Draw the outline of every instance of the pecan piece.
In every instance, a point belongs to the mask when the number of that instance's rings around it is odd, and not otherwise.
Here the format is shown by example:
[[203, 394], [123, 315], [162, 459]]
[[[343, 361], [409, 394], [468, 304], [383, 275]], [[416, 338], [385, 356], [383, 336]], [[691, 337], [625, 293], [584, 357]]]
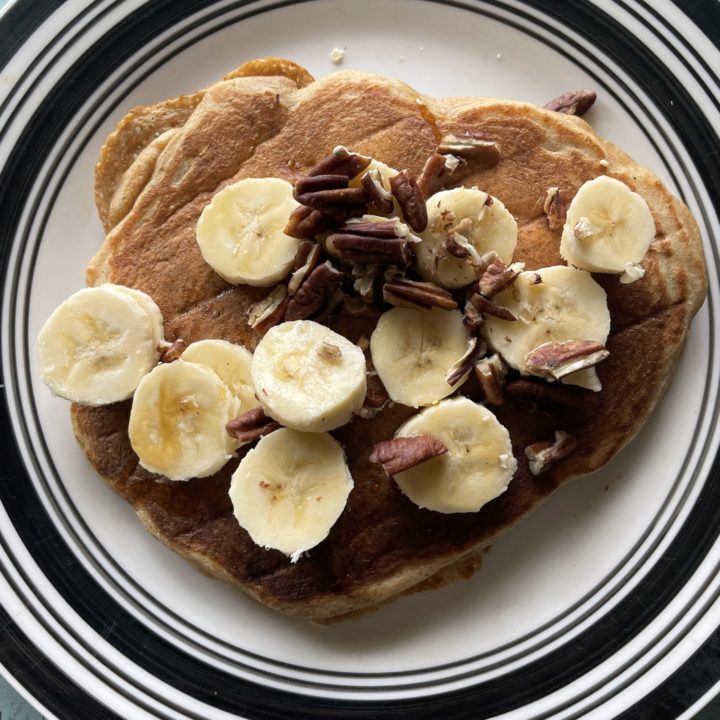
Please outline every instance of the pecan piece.
[[388, 402], [389, 396], [387, 391], [376, 372], [369, 372], [367, 378], [367, 386], [366, 397], [363, 404], [363, 407], [375, 409], [380, 408]]
[[401, 278], [397, 278], [383, 284], [383, 299], [388, 303], [395, 306], [428, 309], [436, 307], [446, 310], [452, 310], [457, 308], [457, 303], [449, 292], [431, 282], [420, 282]]
[[327, 308], [335, 291], [342, 284], [343, 274], [332, 266], [329, 261], [316, 267], [306, 278], [288, 304], [285, 316], [285, 320], [299, 320], [308, 318], [322, 310]]
[[548, 227], [551, 229], [558, 229], [562, 228], [565, 222], [567, 213], [567, 208], [559, 188], [555, 186], [548, 188], [544, 202], [543, 209], [548, 221]]
[[447, 453], [447, 449], [443, 443], [435, 437], [427, 435], [416, 435], [418, 436], [399, 437], [386, 441], [382, 441], [376, 444], [370, 457], [370, 462], [381, 464], [386, 473], [391, 477], [434, 457]]
[[[363, 188], [337, 187], [335, 188], [322, 188], [301, 193], [294, 192], [295, 199], [303, 205], [324, 212], [332, 214], [334, 211], [341, 210], [347, 206], [363, 208], [368, 204], [368, 198]], [[323, 176], [327, 178], [336, 176]]]
[[403, 171], [390, 179], [391, 190], [401, 209], [406, 223], [416, 232], [421, 232], [426, 229], [428, 221], [427, 209], [425, 199], [416, 182], [406, 171]]
[[268, 296], [252, 305], [248, 311], [248, 325], [259, 334], [263, 335], [273, 326], [283, 321], [288, 304], [287, 289], [284, 285], [278, 285]]
[[507, 372], [507, 367], [497, 353], [495, 353], [489, 357], [480, 359], [476, 362], [474, 367], [476, 376], [487, 401], [494, 405], [502, 405], [505, 401], [505, 395], [504, 391]]
[[378, 212], [385, 214], [389, 214], [393, 212], [394, 206], [392, 193], [384, 187], [378, 168], [374, 168], [369, 170], [362, 176], [361, 181], [362, 188], [364, 189], [370, 205], [374, 205]]
[[368, 167], [372, 158], [353, 153], [343, 146], [338, 146], [333, 149], [331, 154], [316, 164], [308, 173], [308, 176], [333, 174], [334, 175], [343, 175], [349, 179], [353, 178]]
[[260, 406], [244, 413], [228, 422], [225, 427], [228, 434], [242, 443], [250, 442], [272, 432], [280, 427], [280, 424], [265, 415], [264, 411]]
[[508, 267], [498, 258], [491, 263], [485, 270], [479, 280], [478, 286], [481, 294], [488, 298], [492, 297], [513, 284], [518, 276], [524, 269], [524, 263], [520, 262], [513, 263]]
[[531, 474], [538, 475], [549, 469], [552, 465], [568, 455], [576, 448], [577, 442], [574, 437], [563, 431], [554, 431], [554, 442], [540, 442], [531, 444], [525, 448], [525, 454], [529, 462], [529, 467]]
[[450, 134], [444, 136], [436, 152], [445, 155], [450, 154], [464, 161], [467, 166], [471, 164], [477, 169], [486, 169], [496, 166], [500, 159], [500, 150], [496, 142], [488, 134], [481, 132], [468, 133], [461, 136]]
[[374, 302], [375, 296], [375, 281], [379, 268], [375, 265], [370, 265], [366, 266], [358, 264], [354, 264], [351, 271], [353, 279], [353, 289], [357, 292], [364, 303], [370, 304]]
[[468, 343], [468, 347], [464, 355], [450, 367], [446, 376], [446, 381], [448, 385], [453, 386], [461, 380], [466, 375], [467, 375], [474, 366], [478, 358], [485, 354], [487, 347], [485, 341], [477, 337], [471, 337]]
[[305, 241], [299, 245], [296, 255], [294, 270], [288, 282], [288, 294], [292, 296], [296, 294], [302, 283], [309, 273], [311, 273], [317, 265], [319, 261], [321, 253], [321, 246], [315, 242]]
[[393, 265], [405, 267], [410, 263], [412, 257], [408, 247], [409, 233], [407, 227], [395, 218], [386, 221], [374, 222], [355, 222], [345, 224], [327, 238], [326, 242], [328, 251], [338, 256], [344, 262], [368, 265], [372, 264], [384, 266]]
[[482, 314], [478, 310], [469, 300], [467, 300], [464, 307], [462, 320], [467, 330], [471, 333], [476, 333], [482, 325], [484, 321]]
[[478, 293], [473, 293], [470, 298], [470, 301], [475, 308], [481, 313], [494, 316], [500, 319], [508, 321], [517, 321], [517, 317], [508, 309], [498, 305], [489, 300]]
[[608, 357], [609, 351], [599, 342], [587, 340], [579, 341], [549, 342], [541, 345], [525, 355], [525, 370], [530, 374], [550, 380], [558, 380], [567, 375], [576, 371], [593, 366]]
[[160, 340], [157, 345], [157, 351], [160, 356], [160, 362], [165, 363], [169, 363], [178, 360], [187, 347], [186, 343], [180, 338], [171, 343], [165, 340]]
[[597, 97], [595, 91], [585, 90], [578, 90], [565, 93], [555, 98], [544, 105], [544, 109], [546, 109], [565, 114], [581, 116], [587, 112], [594, 103]]
[[445, 155], [435, 152], [428, 158], [418, 179], [417, 184], [421, 192], [426, 200], [440, 190], [445, 187], [452, 173], [459, 164], [459, 159], [452, 155]]
[[284, 230], [284, 234], [300, 239], [309, 239], [330, 229], [344, 220], [345, 218], [338, 220], [335, 214], [322, 212], [300, 204], [290, 215], [287, 224]]

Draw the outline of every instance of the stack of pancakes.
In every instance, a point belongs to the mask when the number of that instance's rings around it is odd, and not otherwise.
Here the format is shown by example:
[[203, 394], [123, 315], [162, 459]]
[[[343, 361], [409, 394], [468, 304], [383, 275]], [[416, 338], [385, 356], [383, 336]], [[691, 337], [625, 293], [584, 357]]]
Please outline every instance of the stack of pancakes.
[[[229, 285], [202, 260], [194, 235], [197, 218], [217, 191], [245, 177], [277, 177], [293, 180], [340, 145], [417, 175], [443, 136], [482, 132], [497, 141], [501, 161], [489, 170], [467, 167], [461, 185], [475, 186], [501, 199], [519, 223], [515, 258], [531, 269], [560, 264], [560, 229], [550, 229], [543, 207], [548, 188], [557, 187], [569, 199], [584, 182], [604, 173], [619, 179], [646, 199], [656, 224], [656, 238], [643, 262], [645, 277], [626, 286], [610, 275], [593, 275], [607, 292], [612, 325], [607, 344], [611, 356], [597, 367], [603, 391], [551, 386], [558, 392], [514, 395], [492, 410], [509, 430], [519, 467], [507, 491], [475, 513], [443, 514], [417, 508], [369, 457], [375, 443], [388, 439], [415, 410], [395, 403], [371, 419], [358, 418], [331, 433], [343, 444], [355, 485], [344, 511], [326, 539], [294, 564], [282, 553], [257, 547], [233, 516], [228, 490], [236, 459], [213, 477], [170, 483], [140, 467], [127, 436], [130, 401], [102, 407], [72, 406], [75, 434], [93, 466], [134, 508], [146, 528], [164, 543], [211, 574], [234, 583], [261, 602], [283, 612], [312, 619], [328, 619], [371, 606], [414, 587], [438, 584], [471, 571], [479, 552], [536, 507], [563, 482], [601, 467], [635, 436], [669, 384], [691, 320], [706, 295], [706, 274], [699, 231], [687, 208], [653, 175], [616, 147], [598, 137], [584, 120], [519, 102], [469, 97], [435, 99], [419, 94], [403, 83], [377, 75], [346, 71], [315, 81], [305, 70], [286, 60], [268, 59], [248, 63], [204, 91], [130, 111], [102, 147], [96, 178], [96, 202], [107, 238], [87, 270], [87, 284], [115, 283], [137, 288], [152, 296], [164, 314], [166, 340], [225, 339], [254, 349], [260, 337], [247, 325], [247, 309], [269, 289]], [[540, 476], [530, 474], [523, 449], [531, 443], [552, 438], [554, 430], [572, 430], [578, 449]], [[371, 335], [376, 320], [338, 310], [329, 326], [354, 341]], [[480, 389], [472, 379], [459, 392], [481, 402]]]

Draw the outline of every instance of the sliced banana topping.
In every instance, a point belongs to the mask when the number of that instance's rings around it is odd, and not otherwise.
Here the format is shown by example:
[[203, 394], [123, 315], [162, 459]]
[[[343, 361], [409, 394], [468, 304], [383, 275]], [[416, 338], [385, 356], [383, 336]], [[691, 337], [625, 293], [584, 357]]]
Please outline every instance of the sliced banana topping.
[[396, 402], [413, 407], [430, 405], [449, 395], [464, 383], [470, 371], [465, 372], [450, 385], [447, 381], [448, 372], [468, 351], [468, 338], [462, 319], [462, 315], [459, 310], [448, 311], [435, 308], [428, 311], [397, 307], [383, 313], [369, 341], [373, 364], [391, 399]]
[[134, 395], [129, 422], [129, 436], [132, 447], [144, 468], [172, 480], [185, 480], [195, 477], [206, 477], [220, 470], [235, 452], [236, 442], [226, 431], [225, 425], [240, 413], [240, 402], [216, 373], [206, 366], [183, 360], [157, 366], [142, 379]]
[[362, 406], [366, 393], [366, 364], [362, 350], [345, 338], [325, 326], [310, 320], [299, 320], [282, 323], [270, 329], [257, 346], [252, 360], [252, 376], [256, 394], [266, 414], [287, 427], [306, 432], [321, 432], [336, 428], [348, 422]]
[[561, 256], [571, 265], [588, 271], [607, 273], [623, 273], [623, 282], [632, 282], [642, 277], [643, 271], [638, 266], [654, 239], [655, 227], [651, 213], [645, 199], [619, 180], [603, 175], [583, 184], [570, 203], [560, 245]]
[[504, 492], [512, 478], [517, 467], [508, 431], [487, 408], [463, 396], [443, 401], [418, 413], [398, 429], [396, 437], [428, 435], [438, 439], [448, 451], [394, 475], [395, 480], [404, 494], [419, 507], [443, 513], [476, 512], [484, 505]]
[[163, 333], [162, 315], [152, 299], [144, 293], [112, 284], [106, 284], [76, 292], [55, 309], [39, 332], [37, 344], [38, 360], [41, 377], [55, 395], [83, 404], [95, 406], [121, 401], [131, 396], [141, 380], [158, 361], [157, 344]]
[[427, 229], [421, 234], [422, 242], [415, 248], [419, 273], [424, 279], [434, 281], [446, 288], [453, 289], [463, 287], [477, 279], [476, 267], [484, 254], [494, 251], [506, 265], [510, 263], [517, 241], [517, 223], [501, 201], [476, 188], [460, 187], [435, 193], [427, 202], [428, 220]]
[[240, 401], [240, 412], [243, 413], [259, 406], [259, 402], [256, 397], [251, 375], [252, 353], [244, 346], [218, 339], [208, 339], [195, 342], [189, 345], [182, 355], [182, 360], [202, 364], [214, 371]]
[[325, 539], [345, 507], [353, 482], [342, 447], [327, 433], [302, 433], [282, 428], [262, 438], [254, 449], [247, 453], [233, 474], [229, 492], [235, 517], [255, 543], [265, 548], [278, 550], [289, 556], [294, 563], [301, 555]]
[[293, 196], [293, 186], [286, 181], [276, 178], [254, 178], [241, 180], [221, 190], [204, 209], [197, 224], [196, 237], [203, 258], [222, 278], [231, 283], [266, 287], [282, 280], [290, 273], [300, 241], [285, 234], [284, 230], [290, 214], [298, 205]]
[[[485, 335], [490, 345], [501, 354], [508, 364], [524, 374], [532, 374], [527, 362], [527, 356], [541, 346], [579, 341], [592, 341], [604, 345], [610, 329], [610, 318], [605, 291], [588, 272], [564, 266], [553, 266], [533, 271], [521, 272], [512, 286], [494, 297], [493, 301], [514, 314], [519, 319], [510, 321], [487, 315], [483, 326]], [[594, 380], [581, 370], [576, 384], [594, 385]], [[573, 374], [562, 377], [565, 384], [573, 384]]]

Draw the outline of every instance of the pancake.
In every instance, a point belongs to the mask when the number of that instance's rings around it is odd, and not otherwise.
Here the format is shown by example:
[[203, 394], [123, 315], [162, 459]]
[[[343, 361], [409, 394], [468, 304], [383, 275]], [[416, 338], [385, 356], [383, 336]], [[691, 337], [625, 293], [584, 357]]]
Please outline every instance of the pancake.
[[[643, 262], [643, 280], [625, 285], [614, 275], [593, 275], [607, 292], [612, 327], [606, 344], [611, 355], [596, 368], [604, 388], [598, 394], [577, 388], [540, 385], [551, 392], [522, 392], [492, 410], [509, 431], [518, 468], [508, 490], [475, 513], [443, 514], [417, 508], [369, 457], [375, 443], [388, 439], [415, 410], [395, 403], [370, 419], [358, 417], [331, 433], [344, 446], [355, 485], [344, 511], [326, 539], [293, 564], [284, 554], [257, 546], [234, 518], [228, 492], [231, 475], [246, 449], [212, 477], [175, 483], [144, 470], [131, 448], [127, 431], [131, 401], [100, 407], [72, 406], [75, 435], [95, 470], [133, 506], [145, 527], [161, 541], [211, 575], [235, 584], [259, 601], [282, 612], [314, 620], [338, 617], [381, 603], [414, 587], [424, 587], [459, 577], [478, 564], [477, 555], [552, 494], [563, 482], [599, 469], [636, 435], [670, 383], [691, 319], [704, 300], [707, 284], [701, 240], [690, 211], [652, 174], [612, 144], [602, 139], [580, 118], [509, 100], [465, 97], [438, 99], [422, 96], [403, 83], [377, 75], [345, 70], [316, 81], [290, 61], [270, 59], [246, 64], [220, 82], [192, 95], [132, 110], [105, 142], [97, 169], [96, 201], [107, 238], [86, 271], [89, 286], [111, 281], [150, 293], [163, 312], [167, 340], [221, 338], [255, 349], [260, 337], [246, 324], [247, 309], [269, 289], [229, 285], [203, 261], [194, 236], [197, 218], [216, 192], [242, 178], [273, 177], [291, 179], [305, 172], [339, 145], [418, 175], [444, 135], [482, 132], [494, 138], [500, 149], [500, 161], [490, 168], [469, 164], [459, 185], [476, 186], [501, 199], [518, 222], [518, 242], [514, 256], [529, 270], [562, 263], [559, 253], [560, 229], [550, 229], [543, 207], [548, 187], [557, 186], [570, 198], [584, 182], [604, 173], [620, 180], [646, 198], [656, 226], [656, 237]], [[552, 436], [553, 430], [571, 430], [578, 442], [575, 451], [538, 476], [531, 474], [523, 448]], [[327, 322], [352, 341], [371, 334], [377, 318], [352, 315], [341, 307]], [[475, 380], [469, 380], [459, 392], [481, 402], [483, 396]]]

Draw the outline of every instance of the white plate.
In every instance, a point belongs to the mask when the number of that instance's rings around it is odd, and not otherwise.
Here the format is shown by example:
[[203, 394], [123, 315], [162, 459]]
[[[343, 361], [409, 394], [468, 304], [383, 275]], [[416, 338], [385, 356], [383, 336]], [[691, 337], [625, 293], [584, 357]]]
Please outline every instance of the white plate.
[[[0, 25], [0, 210], [4, 281], [2, 336], [6, 442], [0, 478], [0, 591], [9, 641], [0, 650], [0, 661], [49, 716], [147, 718], [394, 717], [548, 718], [674, 717], [709, 695], [718, 677], [703, 670], [703, 657], [716, 652], [720, 586], [720, 483], [713, 467], [717, 450], [718, 349], [716, 336], [718, 200], [718, 48], [671, 2], [574, 2], [557, 9], [543, 2], [452, 2], [317, 0], [309, 2], [114, 2], [98, 0], [48, 7], [27, 1], [13, 4]], [[661, 177], [694, 211], [706, 242], [711, 285], [708, 301], [696, 319], [673, 386], [639, 437], [602, 471], [568, 486], [494, 547], [473, 579], [441, 590], [403, 598], [355, 622], [320, 629], [275, 614], [197, 572], [146, 534], [127, 505], [92, 472], [72, 436], [66, 402], [53, 398], [37, 379], [33, 341], [43, 320], [62, 299], [83, 285], [84, 266], [103, 240], [93, 201], [93, 168], [100, 145], [127, 109], [201, 88], [250, 58], [275, 55], [293, 58], [318, 77], [335, 70], [329, 51], [345, 47], [344, 66], [392, 75], [429, 94], [509, 97], [541, 104], [570, 88], [593, 87], [600, 99], [585, 119]], [[42, 670], [30, 670], [22, 652]]]

